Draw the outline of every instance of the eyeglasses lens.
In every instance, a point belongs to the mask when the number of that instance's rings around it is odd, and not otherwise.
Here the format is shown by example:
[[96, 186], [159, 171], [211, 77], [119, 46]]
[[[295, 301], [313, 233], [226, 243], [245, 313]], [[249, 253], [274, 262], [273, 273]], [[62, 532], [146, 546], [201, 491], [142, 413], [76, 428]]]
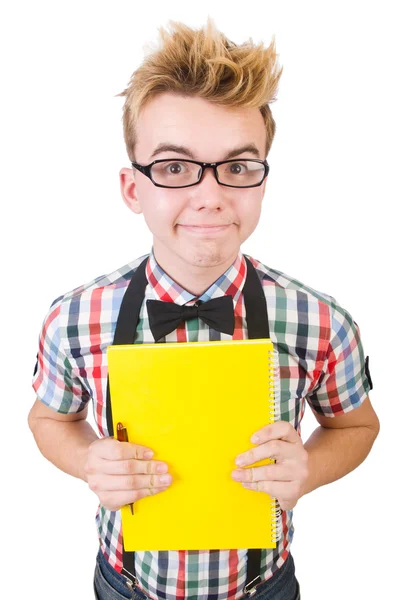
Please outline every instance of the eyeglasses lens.
[[[196, 183], [200, 178], [202, 169], [200, 165], [187, 161], [172, 160], [155, 163], [152, 167], [151, 173], [153, 179], [157, 184], [172, 187], [188, 186]], [[264, 166], [258, 162], [247, 160], [239, 160], [235, 162], [228, 162], [217, 166], [218, 180], [223, 184], [239, 187], [243, 187], [255, 185], [262, 180], [264, 173]]]

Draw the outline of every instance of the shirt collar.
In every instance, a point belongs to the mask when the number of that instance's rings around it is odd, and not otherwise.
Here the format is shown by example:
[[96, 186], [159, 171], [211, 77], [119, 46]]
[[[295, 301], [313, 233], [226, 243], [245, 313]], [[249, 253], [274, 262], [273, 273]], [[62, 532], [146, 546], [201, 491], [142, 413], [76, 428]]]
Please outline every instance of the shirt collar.
[[200, 300], [204, 302], [214, 298], [226, 295], [231, 295], [235, 306], [242, 291], [246, 279], [247, 269], [244, 255], [240, 249], [234, 262], [215, 282], [211, 284], [204, 293], [199, 296], [195, 296], [183, 288], [168, 275], [157, 262], [152, 248], [146, 267], [146, 275], [148, 282], [152, 289], [152, 297], [157, 300], [172, 302], [182, 305], [192, 301]]

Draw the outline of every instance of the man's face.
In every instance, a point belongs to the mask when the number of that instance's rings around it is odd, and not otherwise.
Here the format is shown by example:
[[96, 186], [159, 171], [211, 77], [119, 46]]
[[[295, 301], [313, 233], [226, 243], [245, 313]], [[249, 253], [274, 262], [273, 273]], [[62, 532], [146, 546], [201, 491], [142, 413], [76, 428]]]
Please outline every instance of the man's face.
[[[180, 274], [189, 269], [216, 267], [227, 263], [227, 269], [235, 259], [242, 243], [248, 238], [255, 229], [259, 220], [266, 179], [261, 186], [241, 189], [222, 186], [217, 183], [212, 169], [207, 169], [200, 184], [188, 188], [173, 189], [157, 187], [144, 174], [123, 168], [120, 172], [121, 191], [125, 202], [134, 213], [143, 213], [146, 223], [153, 235], [153, 249], [156, 260], [166, 270], [170, 266]], [[139, 115], [137, 126], [136, 162], [145, 166], [155, 159], [177, 158], [213, 162], [224, 160], [232, 150], [237, 149], [238, 153], [227, 158], [265, 158], [266, 131], [260, 109], [248, 108], [232, 109], [214, 105], [203, 99], [165, 93], [156, 97], [146, 105]], [[164, 150], [154, 153], [160, 144], [178, 146], [178, 150]], [[253, 145], [259, 150], [259, 155], [252, 151], [240, 151], [247, 145]], [[182, 151], [182, 147], [186, 149], [187, 154]]]

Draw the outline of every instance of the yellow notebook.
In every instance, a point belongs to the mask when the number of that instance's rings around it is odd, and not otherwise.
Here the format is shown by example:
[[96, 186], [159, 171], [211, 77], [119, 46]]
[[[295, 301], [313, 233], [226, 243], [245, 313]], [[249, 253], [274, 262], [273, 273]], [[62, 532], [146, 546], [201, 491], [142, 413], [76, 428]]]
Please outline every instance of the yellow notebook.
[[[253, 447], [250, 438], [254, 432], [277, 419], [278, 396], [276, 355], [270, 339], [250, 339], [245, 340], [175, 343], [117, 345], [108, 347], [108, 362], [113, 424], [116, 433], [118, 421], [127, 427], [129, 441], [150, 447], [155, 453], [153, 459], [167, 462], [174, 481], [164, 492], [134, 502], [134, 516], [128, 505], [121, 508], [124, 545], [126, 551], [273, 548], [280, 533], [280, 516], [276, 501], [267, 494], [246, 489], [231, 477], [237, 455]], [[253, 466], [268, 464], [271, 459], [264, 459]]]

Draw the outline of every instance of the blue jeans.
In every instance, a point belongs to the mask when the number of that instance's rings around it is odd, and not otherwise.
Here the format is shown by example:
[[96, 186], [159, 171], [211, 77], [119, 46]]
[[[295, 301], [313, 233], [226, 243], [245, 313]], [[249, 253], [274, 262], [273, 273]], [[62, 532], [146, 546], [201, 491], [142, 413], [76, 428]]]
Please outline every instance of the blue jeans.
[[[94, 577], [94, 586], [95, 598], [98, 600], [132, 600], [148, 600], [148, 598], [139, 587], [135, 587], [132, 595], [125, 582], [125, 578], [112, 567], [99, 549], [97, 556]], [[295, 568], [293, 558], [290, 553], [288, 558], [281, 568], [269, 580], [258, 585], [256, 593], [252, 596], [252, 600], [300, 600], [299, 584], [295, 576]], [[249, 595], [243, 595], [242, 600], [249, 599]]]

